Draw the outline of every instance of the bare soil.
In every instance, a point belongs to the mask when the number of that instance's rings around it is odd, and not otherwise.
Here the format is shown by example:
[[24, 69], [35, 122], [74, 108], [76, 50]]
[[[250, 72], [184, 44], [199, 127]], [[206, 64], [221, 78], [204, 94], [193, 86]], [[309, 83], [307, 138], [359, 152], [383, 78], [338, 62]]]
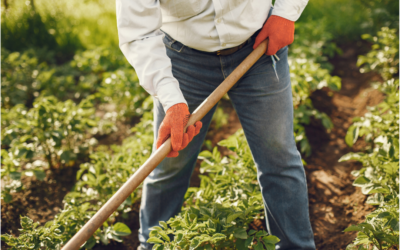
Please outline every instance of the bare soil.
[[[339, 158], [350, 151], [361, 151], [365, 143], [361, 140], [355, 144], [353, 148], [349, 148], [344, 141], [345, 135], [354, 117], [363, 115], [366, 111], [366, 107], [375, 105], [383, 99], [382, 95], [370, 87], [370, 82], [380, 80], [375, 74], [361, 74], [356, 66], [357, 56], [366, 52], [366, 46], [347, 45], [342, 47], [344, 53], [330, 60], [334, 67], [333, 75], [342, 77], [342, 90], [338, 92], [333, 92], [327, 89], [318, 90], [312, 94], [311, 98], [315, 107], [319, 110], [327, 113], [335, 126], [330, 132], [325, 131], [319, 121], [313, 121], [305, 128], [312, 148], [312, 155], [304, 160], [308, 163], [305, 167], [307, 176], [310, 206], [310, 216], [317, 249], [344, 249], [354, 238], [356, 234], [341, 232], [349, 225], [359, 223], [365, 219], [365, 215], [371, 212], [373, 208], [365, 204], [366, 197], [359, 190], [351, 185], [354, 179], [350, 172], [361, 167], [359, 163], [351, 162], [338, 163]], [[27, 177], [23, 180], [26, 190], [13, 195], [13, 202], [7, 205], [1, 200], [1, 229], [3, 233], [18, 234], [19, 222], [19, 215], [26, 215], [43, 225], [47, 221], [52, 219], [62, 206], [62, 199], [75, 183], [76, 168], [68, 168], [56, 174], [48, 173], [47, 179], [43, 182]], [[228, 138], [241, 127], [239, 120], [233, 108], [228, 101], [222, 101], [223, 110], [229, 114], [228, 124], [217, 130], [212, 124], [207, 137], [214, 147], [218, 141]], [[138, 245], [137, 233], [139, 226], [138, 216], [139, 206], [139, 201], [130, 213], [129, 219], [118, 218], [132, 229], [132, 235], [124, 238], [124, 243], [111, 242], [108, 246], [96, 246], [95, 250], [106, 249], [136, 249]], [[122, 132], [116, 133], [110, 137], [98, 138], [101, 144], [120, 144], [128, 128], [124, 127]], [[200, 186], [198, 163], [191, 179], [191, 186]], [[253, 227], [262, 228], [260, 222], [255, 222]], [[225, 148], [219, 148], [224, 155], [229, 153]]]

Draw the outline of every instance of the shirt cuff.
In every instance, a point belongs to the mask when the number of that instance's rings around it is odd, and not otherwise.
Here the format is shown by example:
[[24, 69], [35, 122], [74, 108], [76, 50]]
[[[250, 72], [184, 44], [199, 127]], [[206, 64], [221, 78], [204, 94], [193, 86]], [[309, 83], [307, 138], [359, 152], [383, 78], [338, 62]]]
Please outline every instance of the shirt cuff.
[[187, 103], [179, 87], [179, 86], [178, 82], [168, 82], [166, 83], [160, 82], [157, 87], [157, 95], [154, 97], [158, 98], [164, 108], [165, 114], [169, 108], [176, 104], [181, 103], [185, 103], [187, 106]]
[[272, 13], [272, 15], [274, 15], [279, 16], [294, 22], [298, 20], [301, 14], [306, 6], [308, 2], [308, 0], [276, 0]]

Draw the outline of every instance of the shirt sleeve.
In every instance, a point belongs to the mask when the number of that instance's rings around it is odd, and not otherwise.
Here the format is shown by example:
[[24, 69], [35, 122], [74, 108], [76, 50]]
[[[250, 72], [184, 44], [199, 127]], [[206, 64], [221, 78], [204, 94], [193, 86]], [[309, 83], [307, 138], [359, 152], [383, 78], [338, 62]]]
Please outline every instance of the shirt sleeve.
[[272, 12], [272, 15], [274, 15], [282, 17], [292, 21], [297, 21], [305, 8], [308, 2], [308, 0], [276, 0], [275, 3], [274, 8]]
[[162, 24], [162, 18], [159, 0], [150, 1], [146, 0], [116, 0], [116, 10], [119, 44], [121, 50], [128, 61], [134, 68], [138, 76], [140, 85], [151, 95], [159, 99], [164, 108], [165, 112], [172, 106], [178, 103], [187, 103], [179, 87], [178, 81], [173, 77], [171, 61], [167, 55], [165, 46], [163, 42], [164, 33], [159, 30]]

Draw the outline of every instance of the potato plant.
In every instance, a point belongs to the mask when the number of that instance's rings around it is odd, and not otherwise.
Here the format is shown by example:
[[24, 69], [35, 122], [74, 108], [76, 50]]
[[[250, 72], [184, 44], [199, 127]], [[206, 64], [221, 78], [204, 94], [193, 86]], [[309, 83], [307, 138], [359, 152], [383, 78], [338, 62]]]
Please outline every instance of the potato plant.
[[80, 104], [77, 105], [71, 101], [60, 102], [54, 97], [38, 98], [34, 103], [34, 107], [28, 110], [19, 105], [16, 106], [10, 110], [2, 122], [6, 126], [2, 127], [2, 145], [8, 149], [2, 151], [2, 181], [6, 184], [3, 189], [2, 196], [7, 203], [10, 197], [10, 192], [18, 190], [21, 186], [14, 188], [16, 183], [20, 183], [20, 179], [22, 174], [30, 176], [34, 175], [40, 180], [44, 179], [45, 175], [43, 171], [48, 168], [51, 170], [74, 165], [77, 160], [84, 158], [90, 153], [97, 141], [89, 135], [88, 131], [97, 125], [97, 121], [94, 115], [94, 109], [90, 99], [83, 100]]
[[136, 74], [133, 69], [117, 69], [119, 70], [103, 73], [103, 79], [97, 93], [95, 94], [100, 100], [103, 106], [99, 109], [105, 109], [104, 106], [112, 104], [117, 112], [119, 119], [123, 119], [140, 116], [146, 111], [152, 110], [152, 99], [144, 89], [140, 85]]
[[[44, 53], [52, 53], [45, 51], [36, 51], [32, 49], [21, 52], [11, 52], [2, 48], [1, 62], [2, 70], [1, 75], [2, 83], [2, 108], [9, 109], [18, 104], [23, 104], [30, 107], [34, 99], [39, 96], [54, 96], [61, 100], [66, 100], [70, 99], [78, 102], [92, 94], [97, 93], [101, 101], [109, 103], [116, 104], [120, 110], [127, 109], [128, 115], [134, 114], [136, 116], [141, 115], [142, 111], [135, 114], [136, 109], [140, 108], [140, 104], [147, 96], [146, 92], [139, 85], [135, 72], [119, 50], [99, 47], [92, 49], [77, 53], [72, 60], [61, 65], [57, 65], [49, 59], [47, 55], [41, 55]], [[133, 104], [137, 102], [136, 106]]]
[[[27, 217], [21, 217], [21, 227], [19, 237], [14, 237], [8, 234], [2, 234], [0, 239], [9, 246], [11, 250], [28, 249], [42, 249], [57, 250], [61, 249], [63, 244], [64, 244], [78, 232], [81, 227], [83, 227], [90, 217], [93, 216], [96, 211], [92, 210], [90, 203], [85, 203], [77, 206], [66, 204], [60, 214], [56, 215], [55, 219], [46, 223], [44, 226], [40, 226], [39, 222], [35, 222]], [[121, 241], [121, 237], [132, 234], [130, 230], [125, 224], [118, 222], [111, 226], [106, 223], [105, 222], [101, 230], [96, 231], [95, 235], [90, 238], [82, 247], [85, 249], [92, 249], [96, 242], [96, 237], [106, 244], [107, 244], [110, 239], [117, 241]]]
[[399, 84], [398, 79], [387, 81], [381, 89], [385, 88], [386, 100], [375, 107], [370, 108], [369, 112], [362, 118], [358, 118], [349, 130], [346, 138], [349, 145], [353, 144], [359, 136], [363, 136], [366, 140], [372, 142], [369, 150], [365, 153], [350, 153], [342, 157], [339, 161], [351, 160], [355, 160], [363, 163], [363, 169], [351, 173], [357, 177], [353, 184], [355, 186], [361, 187], [362, 193], [369, 196], [366, 203], [379, 206], [374, 212], [366, 216], [366, 221], [360, 224], [348, 227], [345, 231], [359, 231], [358, 235], [353, 244], [349, 246], [349, 249], [361, 249], [353, 247], [359, 245], [364, 249], [370, 249], [369, 246], [373, 245], [379, 249], [390, 249], [394, 246], [398, 248], [399, 236], [399, 163], [399, 97], [398, 90]]
[[[356, 178], [353, 185], [361, 188], [363, 194], [369, 195], [366, 203], [377, 206], [376, 210], [366, 216], [365, 222], [345, 228], [344, 232], [353, 231], [358, 231], [357, 238], [346, 249], [399, 249], [399, 117], [399, 77], [387, 80], [383, 83], [376, 83], [375, 87], [385, 95], [385, 100], [376, 106], [368, 108], [368, 112], [362, 117], [355, 118], [353, 125], [349, 128], [345, 140], [350, 147], [361, 137], [369, 144], [365, 152], [351, 153], [343, 156], [339, 161], [355, 160], [361, 162], [363, 166], [360, 170], [351, 172]], [[375, 68], [381, 73], [383, 80], [397, 72], [398, 62], [394, 59], [397, 54], [398, 38], [393, 40], [394, 31], [384, 28], [377, 34], [380, 38], [375, 40], [379, 46], [373, 45], [373, 51], [362, 57], [360, 61], [367, 63], [363, 69], [367, 70]], [[385, 41], [390, 38], [392, 42], [381, 47], [381, 37]], [[385, 58], [377, 58], [375, 62], [371, 59], [381, 54]]]
[[[229, 249], [264, 249], [273, 250], [279, 239], [262, 230], [258, 231], [248, 229], [249, 225], [256, 219], [263, 219], [264, 208], [262, 198], [257, 180], [257, 172], [242, 130], [218, 144], [227, 147], [237, 155], [223, 158], [215, 146], [213, 152], [203, 151], [199, 157], [202, 161], [200, 173], [208, 172], [208, 175], [200, 175], [202, 185], [198, 188], [190, 188], [185, 196], [185, 205], [182, 212], [166, 222], [160, 222], [160, 226], [153, 227], [148, 242], [154, 244], [153, 249]], [[174, 235], [173, 240], [168, 235]]]
[[373, 70], [380, 73], [380, 74], [384, 80], [388, 80], [398, 73], [399, 57], [399, 43], [398, 30], [394, 29], [390, 29], [387, 27], [382, 27], [375, 37], [368, 34], [362, 35], [363, 39], [373, 42], [372, 49], [368, 54], [359, 56], [357, 63], [357, 66], [361, 66], [360, 71], [361, 73], [368, 72]]
[[[127, 138], [121, 146], [113, 146], [110, 152], [106, 150], [89, 155], [91, 159], [90, 163], [81, 164], [80, 169], [77, 174], [77, 182], [74, 189], [64, 197], [64, 209], [51, 221], [42, 226], [26, 217], [21, 218], [21, 232], [18, 237], [7, 234], [3, 234], [1, 237], [4, 242], [13, 249], [60, 249], [100, 208], [116, 191], [147, 159], [150, 155], [153, 141], [152, 128], [152, 117], [150, 113], [146, 113], [141, 122], [136, 125], [133, 129], [134, 135]], [[139, 198], [140, 192], [138, 188], [111, 216], [81, 248], [92, 249], [96, 244], [101, 243], [107, 245], [111, 240], [118, 241], [122, 241], [122, 236], [126, 236], [131, 233], [130, 229], [124, 224], [120, 222], [116, 222], [116, 218], [120, 213], [122, 217], [126, 218], [127, 214], [132, 208], [133, 203]]]
[[32, 102], [35, 89], [32, 83], [34, 80], [35, 74], [32, 73], [47, 68], [47, 63], [40, 63], [33, 50], [24, 51], [24, 53], [16, 52], [11, 53], [5, 49], [1, 48], [1, 93], [2, 97], [1, 100], [2, 108], [8, 109], [18, 104], [24, 104], [28, 102]]

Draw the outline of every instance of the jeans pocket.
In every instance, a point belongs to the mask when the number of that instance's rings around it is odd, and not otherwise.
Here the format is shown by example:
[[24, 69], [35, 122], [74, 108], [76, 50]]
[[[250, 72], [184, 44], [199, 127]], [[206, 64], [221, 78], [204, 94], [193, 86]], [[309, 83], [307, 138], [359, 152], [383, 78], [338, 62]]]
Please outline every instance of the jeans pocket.
[[166, 47], [176, 52], [182, 52], [184, 45], [181, 43], [177, 41], [168, 35], [167, 33], [163, 32], [165, 35], [163, 41]]

